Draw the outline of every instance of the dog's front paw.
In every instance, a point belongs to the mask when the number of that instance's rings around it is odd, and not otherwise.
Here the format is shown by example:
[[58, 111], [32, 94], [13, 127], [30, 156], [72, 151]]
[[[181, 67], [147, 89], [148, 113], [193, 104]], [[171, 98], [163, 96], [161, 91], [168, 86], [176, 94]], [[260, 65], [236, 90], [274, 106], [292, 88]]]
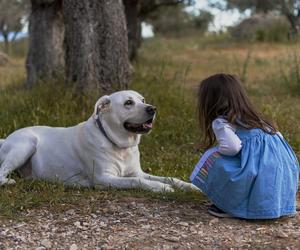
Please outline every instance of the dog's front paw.
[[172, 186], [167, 184], [163, 184], [158, 187], [154, 188], [153, 187], [151, 191], [159, 193], [167, 193], [174, 192], [174, 190]]
[[185, 190], [190, 191], [194, 191], [201, 192], [201, 190], [199, 188], [192, 184], [191, 183], [187, 183], [184, 188]]
[[196, 186], [191, 183], [190, 183], [183, 181], [182, 181], [178, 179], [173, 179], [174, 183], [173, 185], [180, 189], [187, 191], [198, 191], [199, 193], [200, 189], [196, 187]]
[[166, 185], [168, 184], [164, 185], [163, 190], [162, 192], [166, 192], [171, 193], [169, 192], [174, 192], [174, 190], [172, 186], [170, 185]]
[[12, 185], [16, 184], [16, 181], [14, 179], [6, 178], [1, 178], [0, 181], [0, 186], [5, 185]]

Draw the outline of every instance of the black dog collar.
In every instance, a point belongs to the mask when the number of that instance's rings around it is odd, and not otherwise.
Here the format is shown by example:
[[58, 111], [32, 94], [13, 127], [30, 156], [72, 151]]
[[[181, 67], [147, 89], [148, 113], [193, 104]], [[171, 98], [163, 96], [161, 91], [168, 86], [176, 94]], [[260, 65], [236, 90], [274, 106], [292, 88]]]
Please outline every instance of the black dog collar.
[[99, 129], [102, 133], [113, 145], [117, 146], [116, 143], [111, 140], [108, 136], [104, 129], [102, 124], [100, 120], [100, 116], [98, 115], [97, 114], [98, 118], [97, 116], [96, 122], [97, 124]]

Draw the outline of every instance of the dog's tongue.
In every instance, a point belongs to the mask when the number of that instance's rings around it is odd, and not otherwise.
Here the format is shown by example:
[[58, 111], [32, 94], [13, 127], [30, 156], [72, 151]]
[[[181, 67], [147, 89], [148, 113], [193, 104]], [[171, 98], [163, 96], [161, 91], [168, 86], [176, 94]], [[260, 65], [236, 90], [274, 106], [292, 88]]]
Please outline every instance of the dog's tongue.
[[152, 123], [144, 123], [143, 126], [144, 129], [151, 128], [152, 128]]

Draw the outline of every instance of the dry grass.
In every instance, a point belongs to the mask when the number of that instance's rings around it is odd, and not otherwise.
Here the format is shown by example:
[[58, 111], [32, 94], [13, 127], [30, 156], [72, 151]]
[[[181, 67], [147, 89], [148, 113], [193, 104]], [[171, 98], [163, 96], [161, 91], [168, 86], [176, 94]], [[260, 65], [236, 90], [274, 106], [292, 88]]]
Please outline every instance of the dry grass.
[[24, 58], [10, 58], [8, 64], [4, 66], [0, 66], [0, 89], [9, 86], [7, 85], [12, 85], [19, 84], [24, 82], [26, 77], [25, 62]]
[[162, 38], [150, 40], [146, 42], [142, 50], [140, 61], [143, 65], [143, 70], [153, 64], [164, 64], [164, 75], [170, 78], [178, 72], [184, 73], [184, 84], [194, 92], [200, 80], [212, 74], [223, 72], [235, 74], [239, 76], [243, 81], [249, 94], [260, 110], [270, 117], [277, 123], [279, 128], [290, 142], [300, 157], [300, 127], [298, 122], [300, 118], [300, 61], [297, 55], [300, 50], [300, 45], [293, 43], [289, 44], [267, 43], [242, 43], [238, 44], [227, 40], [219, 40], [216, 38], [194, 38], [170, 39]]

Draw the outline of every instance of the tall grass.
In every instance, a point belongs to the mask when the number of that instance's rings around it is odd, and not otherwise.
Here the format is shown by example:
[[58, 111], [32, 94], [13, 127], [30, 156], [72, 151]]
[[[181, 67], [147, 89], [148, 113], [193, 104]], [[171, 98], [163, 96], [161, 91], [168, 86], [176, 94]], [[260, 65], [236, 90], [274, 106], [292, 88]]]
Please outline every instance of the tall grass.
[[[201, 38], [197, 37], [176, 40], [172, 39], [158, 38], [146, 41], [141, 49], [139, 61], [134, 65], [135, 71], [133, 82], [131, 88], [138, 91], [145, 96], [147, 102], [156, 105], [158, 112], [152, 133], [143, 137], [140, 145], [142, 166], [144, 170], [157, 175], [174, 176], [187, 180], [200, 155], [196, 148], [200, 140], [196, 119], [196, 98], [195, 91], [199, 81], [211, 74], [219, 72], [227, 72], [238, 74], [246, 80], [246, 89], [252, 100], [261, 111], [272, 118], [278, 125], [279, 129], [290, 143], [299, 157], [300, 154], [300, 129], [299, 125], [300, 115], [299, 60], [288, 54], [287, 50], [299, 50], [298, 45], [289, 45], [251, 44], [251, 51], [248, 44], [238, 44], [212, 37]], [[11, 64], [0, 70], [0, 85], [4, 82], [4, 86], [0, 91], [0, 138], [4, 138], [15, 130], [27, 126], [38, 125], [61, 126], [71, 126], [87, 119], [92, 113], [94, 104], [99, 97], [99, 93], [82, 96], [78, 96], [71, 87], [66, 87], [62, 82], [42, 83], [29, 90], [21, 87], [26, 75], [21, 62], [15, 72]], [[52, 184], [40, 181], [25, 181], [17, 178], [17, 185], [13, 187], [0, 187], [0, 214], [11, 215], [23, 209], [49, 204], [55, 206], [65, 203], [79, 204], [82, 199], [93, 197], [102, 198], [108, 196], [115, 196], [121, 192], [103, 192], [87, 189], [71, 189], [57, 183]], [[201, 198], [197, 193], [190, 196], [176, 192], [173, 196], [154, 196], [187, 200], [193, 200]], [[132, 191], [126, 194], [138, 196], [146, 193]]]
[[[194, 116], [194, 99], [192, 93], [182, 85], [186, 76], [187, 68], [176, 72], [171, 76], [167, 76], [165, 68], [166, 64], [162, 63], [141, 68], [137, 65], [137, 70], [131, 88], [137, 90], [146, 97], [146, 101], [157, 106], [158, 112], [153, 131], [150, 135], [144, 135], [140, 146], [141, 152], [141, 163], [144, 170], [156, 175], [173, 176], [187, 180], [190, 173], [199, 156], [195, 149], [195, 144], [198, 136]], [[38, 125], [61, 126], [72, 126], [87, 119], [92, 115], [94, 104], [100, 96], [96, 93], [92, 93], [88, 96], [78, 96], [71, 87], [67, 87], [61, 82], [54, 83], [41, 83], [30, 90], [17, 85], [5, 88], [0, 93], [0, 138], [4, 138], [17, 129], [28, 126]], [[70, 189], [58, 183], [53, 183], [34, 181], [23, 181], [16, 176], [18, 184], [14, 187], [0, 187], [0, 214], [10, 216], [23, 209], [49, 204], [55, 206], [62, 203], [74, 204], [84, 197], [88, 198], [92, 196], [103, 197], [103, 192], [87, 189]], [[163, 197], [170, 198], [180, 196], [186, 200], [200, 198], [202, 197], [194, 194], [191, 196], [180, 192], [175, 195], [168, 195]], [[145, 193], [133, 191], [130, 195], [145, 195]], [[116, 195], [113, 190], [107, 195]], [[155, 195], [156, 199], [163, 196]]]
[[4, 47], [5, 49], [4, 42], [0, 42], [0, 51], [4, 52], [8, 54], [10, 57], [19, 58], [23, 58], [26, 56], [27, 52], [28, 42], [28, 38], [22, 38], [15, 41], [9, 43], [9, 51], [7, 51], [5, 52]]
[[298, 52], [298, 51], [293, 50], [295, 51], [289, 52], [288, 57], [281, 60], [280, 71], [280, 79], [282, 83], [288, 91], [289, 91], [294, 95], [300, 95], [300, 58]]

